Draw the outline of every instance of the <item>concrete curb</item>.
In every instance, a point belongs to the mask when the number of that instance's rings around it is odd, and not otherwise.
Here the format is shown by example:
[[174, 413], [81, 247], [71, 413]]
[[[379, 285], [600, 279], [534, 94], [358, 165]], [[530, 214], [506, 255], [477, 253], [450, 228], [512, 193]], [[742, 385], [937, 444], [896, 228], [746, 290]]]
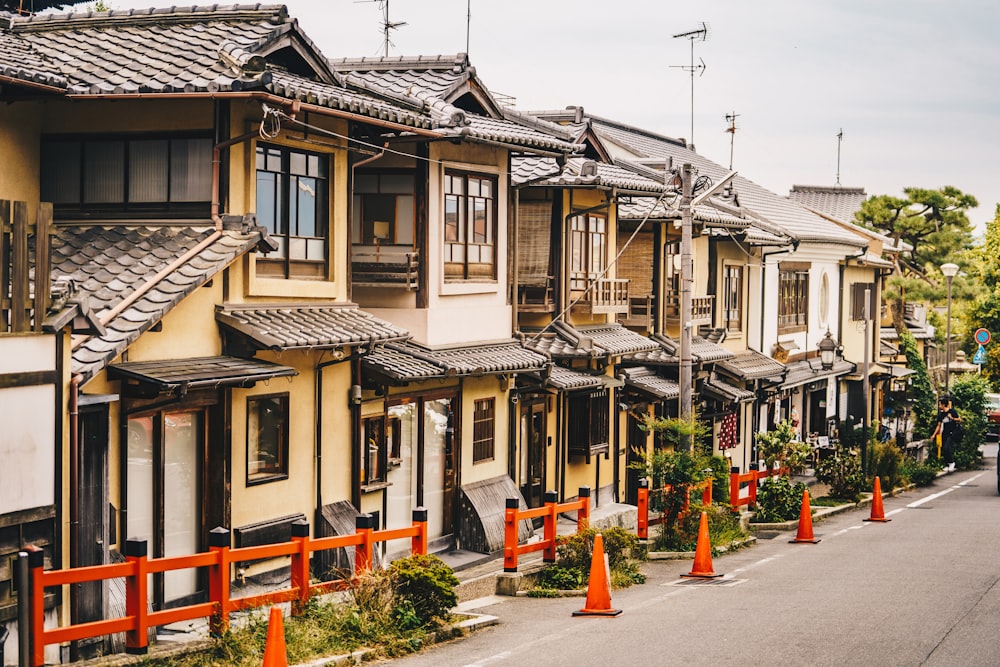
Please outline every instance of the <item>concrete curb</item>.
[[[646, 556], [647, 560], [686, 560], [694, 558], [695, 552], [691, 551], [689, 552], [647, 552]], [[752, 535], [741, 540], [737, 540], [728, 545], [713, 548], [713, 551], [719, 554], [724, 554], [731, 550], [735, 550], [747, 546], [751, 546], [756, 543], [757, 537]]]

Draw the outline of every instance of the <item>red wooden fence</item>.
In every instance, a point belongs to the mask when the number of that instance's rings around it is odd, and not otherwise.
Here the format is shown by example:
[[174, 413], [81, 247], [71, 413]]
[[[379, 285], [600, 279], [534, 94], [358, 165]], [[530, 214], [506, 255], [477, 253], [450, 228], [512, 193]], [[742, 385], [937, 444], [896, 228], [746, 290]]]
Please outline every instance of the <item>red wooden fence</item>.
[[[758, 470], [752, 469], [745, 473], [741, 474], [738, 467], [732, 467], [730, 477], [730, 504], [736, 509], [743, 505], [750, 507], [756, 507], [758, 481], [772, 476], [789, 475], [788, 467]], [[742, 496], [742, 487], [746, 483], [748, 492], [746, 496]]]
[[[648, 530], [649, 526], [663, 524], [664, 516], [649, 518], [649, 495], [648, 480], [641, 478], [638, 493], [638, 507], [637, 538], [642, 539], [648, 539]], [[709, 478], [691, 487], [690, 491], [702, 490], [702, 505], [712, 505], [712, 492], [713, 478]], [[682, 517], [690, 511], [690, 494], [688, 495], [678, 516]], [[668, 484], [663, 487], [659, 492], [665, 494], [672, 492], [673, 486]]]
[[[373, 544], [404, 538], [411, 538], [413, 555], [427, 554], [427, 509], [418, 509], [413, 512], [413, 524], [405, 528], [375, 531], [373, 527], [373, 517], [367, 513], [357, 516], [355, 534], [314, 539], [309, 536], [310, 526], [305, 520], [292, 524], [292, 536], [290, 542], [230, 549], [231, 532], [223, 527], [210, 531], [210, 551], [191, 555], [148, 559], [146, 540], [127, 540], [125, 547], [125, 563], [45, 571], [41, 551], [29, 553], [30, 589], [31, 647], [20, 647], [30, 652], [33, 666], [44, 666], [44, 649], [46, 645], [122, 632], [126, 633], [126, 653], [143, 654], [148, 651], [148, 628], [203, 617], [211, 617], [210, 627], [213, 633], [220, 633], [228, 629], [230, 613], [291, 601], [293, 614], [301, 614], [311, 596], [344, 588], [348, 583], [344, 580], [310, 583], [310, 557], [312, 553], [330, 549], [355, 547], [355, 574], [371, 569]], [[44, 592], [46, 588], [123, 577], [126, 583], [126, 611], [123, 617], [46, 629], [44, 625]], [[199, 567], [209, 568], [209, 601], [160, 611], [148, 611], [148, 574]], [[236, 598], [230, 597], [231, 565], [239, 562], [287, 556], [291, 558], [291, 584], [288, 588], [259, 595]]]
[[[525, 510], [519, 510], [520, 499], [508, 498], [506, 502], [505, 519], [504, 572], [517, 572], [519, 555], [536, 551], [543, 551], [543, 562], [556, 562], [556, 527], [558, 513], [573, 511], [577, 511], [577, 531], [585, 530], [589, 524], [590, 497], [591, 491], [589, 487], [580, 487], [577, 500], [565, 503], [557, 503], [557, 494], [553, 490], [545, 493], [543, 507]], [[518, 525], [519, 521], [544, 516], [543, 538], [540, 542], [518, 545]]]

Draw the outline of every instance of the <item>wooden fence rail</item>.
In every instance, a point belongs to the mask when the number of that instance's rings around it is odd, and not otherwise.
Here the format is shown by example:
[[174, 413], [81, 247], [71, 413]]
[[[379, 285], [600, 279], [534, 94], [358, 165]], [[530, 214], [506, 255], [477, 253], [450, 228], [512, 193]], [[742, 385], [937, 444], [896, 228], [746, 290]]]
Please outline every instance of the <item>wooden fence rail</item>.
[[[577, 531], [584, 530], [589, 526], [591, 488], [580, 486], [577, 500], [564, 503], [557, 503], [558, 494], [554, 491], [545, 492], [543, 507], [524, 510], [519, 509], [520, 500], [516, 498], [508, 498], [506, 502], [505, 517], [504, 572], [518, 572], [518, 557], [523, 554], [539, 551], [543, 551], [543, 562], [556, 562], [556, 529], [558, 513], [577, 511]], [[542, 541], [525, 544], [518, 544], [518, 524], [522, 520], [544, 517], [543, 536]]]
[[[210, 532], [209, 551], [191, 555], [148, 559], [146, 540], [127, 540], [124, 563], [45, 571], [42, 551], [28, 548], [23, 553], [28, 559], [30, 596], [19, 596], [19, 604], [31, 604], [25, 615], [31, 619], [30, 646], [18, 647], [31, 656], [31, 665], [43, 666], [45, 645], [125, 632], [127, 653], [144, 654], [148, 651], [148, 628], [209, 616], [211, 632], [219, 634], [228, 629], [230, 613], [291, 601], [293, 616], [303, 612], [311, 596], [345, 588], [348, 580], [310, 582], [310, 556], [315, 552], [338, 548], [355, 548], [354, 575], [372, 568], [372, 548], [377, 543], [410, 537], [412, 555], [427, 554], [427, 509], [414, 509], [411, 527], [375, 531], [372, 514], [358, 515], [355, 534], [311, 539], [309, 523], [303, 520], [292, 524], [292, 534], [289, 542], [231, 549], [231, 530], [219, 527]], [[44, 593], [46, 588], [101, 580], [124, 577], [126, 584], [126, 611], [123, 617], [46, 629], [44, 625]], [[148, 611], [148, 575], [191, 568], [209, 568], [209, 601], [158, 611]], [[291, 585], [287, 588], [258, 595], [232, 598], [230, 593], [231, 567], [234, 563], [280, 557], [291, 557]]]

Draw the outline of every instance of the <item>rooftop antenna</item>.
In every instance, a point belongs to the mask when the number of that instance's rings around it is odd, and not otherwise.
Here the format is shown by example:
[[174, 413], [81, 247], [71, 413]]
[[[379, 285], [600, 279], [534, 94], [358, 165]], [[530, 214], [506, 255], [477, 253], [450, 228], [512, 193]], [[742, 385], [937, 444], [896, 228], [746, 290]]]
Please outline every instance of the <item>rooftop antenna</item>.
[[471, 19], [471, 0], [467, 0], [467, 19], [466, 42], [466, 56], [468, 57], [470, 45]]
[[388, 57], [390, 46], [394, 46], [390, 39], [390, 32], [403, 26], [407, 25], [407, 22], [392, 22], [389, 18], [389, 0], [355, 0], [356, 3], [361, 2], [377, 2], [381, 11], [383, 16], [382, 21], [382, 30], [384, 37], [384, 57]]
[[842, 127], [837, 135], [838, 140], [837, 157], [837, 165], [836, 184], [837, 186], [841, 185], [840, 178], [840, 170], [841, 150], [841, 146], [843, 138], [843, 132]]
[[729, 169], [732, 170], [733, 166], [733, 155], [735, 134], [738, 128], [736, 124], [736, 119], [739, 115], [734, 110], [731, 114], [726, 114], [725, 119], [729, 125], [725, 131], [731, 134], [730, 145], [730, 156]]
[[685, 38], [689, 39], [691, 46], [691, 57], [689, 65], [679, 66], [671, 66], [689, 72], [691, 80], [691, 138], [688, 146], [693, 148], [694, 144], [694, 79], [695, 72], [699, 72], [699, 76], [703, 75], [706, 68], [704, 61], [699, 57], [700, 64], [695, 65], [694, 60], [694, 43], [697, 41], [706, 41], [710, 30], [708, 24], [704, 22], [700, 22], [700, 28], [690, 31], [673, 35], [674, 38]]

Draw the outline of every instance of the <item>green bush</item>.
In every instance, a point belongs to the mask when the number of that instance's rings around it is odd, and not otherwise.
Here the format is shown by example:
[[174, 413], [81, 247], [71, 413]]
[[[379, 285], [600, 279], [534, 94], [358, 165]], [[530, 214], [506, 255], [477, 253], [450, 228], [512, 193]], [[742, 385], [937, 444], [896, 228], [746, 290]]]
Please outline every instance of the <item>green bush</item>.
[[639, 570], [635, 556], [639, 553], [637, 537], [620, 526], [601, 529], [591, 528], [557, 538], [557, 561], [545, 569], [539, 577], [538, 588], [543, 589], [569, 590], [583, 588], [588, 584], [595, 536], [600, 533], [602, 537], [604, 552], [607, 557], [611, 573], [611, 586], [621, 588], [644, 582], [646, 577]]
[[901, 474], [903, 478], [919, 487], [923, 487], [930, 486], [935, 480], [940, 467], [936, 465], [928, 462], [917, 462], [906, 458], [901, 466]]
[[687, 543], [690, 547], [684, 550], [692, 550], [696, 547], [701, 513], [706, 512], [708, 520], [710, 540], [713, 547], [730, 546], [746, 537], [747, 534], [740, 523], [739, 514], [732, 511], [732, 507], [728, 505], [713, 505], [712, 506], [692, 505], [691, 512], [685, 516], [681, 526], [682, 533], [688, 537]]
[[822, 459], [816, 467], [815, 473], [817, 480], [829, 486], [830, 490], [829, 495], [836, 498], [857, 502], [865, 486], [865, 479], [861, 469], [860, 457], [841, 442], [835, 445], [833, 453]]
[[988, 425], [986, 415], [986, 401], [985, 394], [991, 390], [988, 381], [980, 375], [965, 374], [957, 376], [951, 386], [951, 393], [961, 418], [962, 435], [954, 450], [955, 461], [957, 469], [968, 470], [980, 468], [982, 463], [981, 444], [985, 441]]
[[757, 505], [753, 519], [756, 523], [774, 523], [787, 521], [798, 518], [801, 511], [803, 495], [806, 490], [805, 484], [798, 482], [793, 484], [789, 478], [784, 476], [767, 478], [760, 486], [757, 492]]
[[[877, 475], [880, 479], [880, 483], [883, 491], [889, 491], [901, 485], [902, 475], [900, 468], [903, 461], [902, 452], [892, 443], [879, 441], [873, 437], [868, 447], [868, 470], [873, 476]], [[877, 427], [872, 431], [877, 433]]]
[[[454, 589], [459, 583], [451, 568], [435, 555], [415, 555], [410, 557], [393, 561], [387, 571], [393, 582], [395, 590], [404, 603], [408, 602], [420, 625], [427, 625], [448, 618], [451, 608], [457, 604], [457, 596]], [[404, 615], [411, 610], [403, 603], [400, 613]]]
[[789, 420], [785, 420], [776, 425], [775, 430], [755, 433], [759, 456], [763, 459], [766, 468], [772, 468], [776, 462], [782, 467], [787, 467], [791, 474], [802, 474], [812, 454], [812, 447], [807, 443], [795, 439], [796, 434]]

